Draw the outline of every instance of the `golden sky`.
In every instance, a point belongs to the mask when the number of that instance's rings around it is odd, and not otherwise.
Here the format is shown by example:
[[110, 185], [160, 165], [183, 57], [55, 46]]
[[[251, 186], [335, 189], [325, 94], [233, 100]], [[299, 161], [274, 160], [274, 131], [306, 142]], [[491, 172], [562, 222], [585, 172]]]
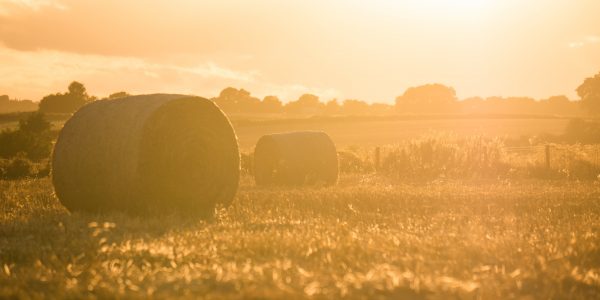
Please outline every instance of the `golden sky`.
[[65, 90], [71, 80], [80, 80], [92, 94], [100, 96], [123, 90], [133, 93], [168, 92], [188, 93], [211, 97], [227, 86], [242, 87], [261, 97], [270, 94], [278, 95], [284, 100], [292, 100], [307, 91], [325, 98], [352, 98], [375, 102], [390, 102], [410, 86], [437, 82], [453, 86], [461, 98], [473, 96], [528, 96], [539, 98], [563, 94], [576, 99], [574, 90], [584, 78], [600, 72], [600, 0], [419, 0], [203, 0], [0, 0], [0, 94], [36, 100], [47, 94]]

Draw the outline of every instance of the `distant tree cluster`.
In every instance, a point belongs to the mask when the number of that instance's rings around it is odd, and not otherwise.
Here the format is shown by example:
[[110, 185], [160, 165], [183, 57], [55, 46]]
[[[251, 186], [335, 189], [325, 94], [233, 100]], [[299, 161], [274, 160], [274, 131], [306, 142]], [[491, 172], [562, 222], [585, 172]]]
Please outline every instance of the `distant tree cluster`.
[[131, 96], [130, 94], [124, 91], [119, 92], [113, 93], [108, 96], [108, 99], [115, 99], [127, 97]]
[[522, 114], [565, 115], [579, 115], [583, 112], [580, 103], [574, 101], [570, 101], [566, 96], [556, 96], [546, 99], [538, 100], [527, 97], [490, 97], [486, 98], [476, 97], [458, 100], [454, 89], [440, 84], [430, 84], [408, 89], [403, 95], [396, 98], [396, 108], [399, 113], [450, 114]]
[[454, 89], [441, 84], [429, 84], [421, 86], [408, 88], [403, 95], [396, 97], [396, 108], [398, 112], [423, 113], [444, 113], [455, 112], [458, 108], [458, 100]]
[[[586, 113], [594, 115], [600, 114], [600, 73], [594, 76], [586, 79], [576, 90], [582, 101], [571, 101], [565, 96], [556, 96], [539, 100], [527, 97], [490, 97], [486, 98], [476, 97], [458, 100], [454, 88], [438, 83], [423, 85], [409, 88], [401, 95], [396, 97], [394, 105], [379, 103], [369, 103], [355, 99], [348, 99], [340, 102], [336, 99], [324, 101], [314, 94], [303, 94], [298, 99], [285, 103], [276, 96], [270, 95], [260, 99], [254, 96], [247, 90], [230, 87], [223, 89], [217, 97], [211, 99], [228, 114], [248, 115], [257, 114], [281, 114], [305, 116], [310, 115], [379, 115], [402, 114], [526, 114], [578, 116]], [[73, 113], [82, 106], [98, 98], [88, 95], [86, 88], [82, 83], [75, 81], [69, 85], [67, 92], [52, 94], [44, 97], [39, 104], [39, 111], [45, 113]], [[0, 96], [0, 112], [23, 111], [35, 110], [35, 103], [27, 100], [23, 101], [10, 100], [7, 96]], [[110, 94], [106, 99], [115, 99], [130, 96], [126, 91]]]
[[348, 99], [340, 102], [336, 98], [323, 103], [318, 96], [311, 94], [303, 94], [296, 100], [284, 103], [275, 96], [267, 96], [262, 100], [252, 96], [247, 90], [229, 87], [223, 90], [218, 97], [213, 98], [217, 105], [228, 114], [282, 114], [303, 116], [312, 115], [361, 115], [424, 114], [526, 114], [549, 115], [565, 115], [574, 116], [583, 114], [584, 110], [579, 101], [571, 101], [565, 96], [556, 96], [541, 100], [525, 97], [490, 97], [486, 98], [476, 97], [459, 100], [453, 88], [440, 84], [428, 84], [421, 86], [408, 88], [405, 93], [397, 97], [394, 105], [378, 103], [371, 104], [357, 99]]
[[22, 119], [19, 123], [18, 129], [14, 130], [6, 129], [0, 132], [0, 158], [9, 159], [20, 155], [34, 161], [38, 161], [49, 157], [53, 138], [51, 131], [51, 124], [44, 117], [43, 113], [36, 112], [29, 115], [26, 119]]
[[574, 143], [589, 144], [596, 144], [600, 143], [600, 123], [596, 122], [589, 121], [585, 121], [580, 119], [572, 119], [567, 125], [565, 129], [564, 135], [561, 137], [561, 141], [574, 144]]
[[38, 104], [30, 100], [22, 100], [10, 99], [8, 95], [0, 95], [0, 113], [6, 113], [21, 112], [34, 111], [38, 109]]
[[547, 99], [536, 100], [528, 97], [510, 97], [506, 98], [498, 97], [489, 97], [484, 99], [479, 97], [469, 98], [460, 101], [460, 113], [471, 114], [527, 114], [550, 115], [562, 115], [573, 116], [580, 115], [585, 112], [579, 102], [570, 100], [565, 96], [554, 96]]
[[40, 101], [39, 108], [40, 112], [49, 113], [73, 113], [82, 106], [92, 101], [96, 100], [97, 97], [89, 96], [85, 87], [82, 83], [75, 81], [70, 84], [66, 93], [57, 93], [46, 96]]
[[303, 94], [296, 100], [284, 104], [277, 96], [267, 96], [262, 99], [252, 96], [247, 90], [228, 87], [221, 91], [220, 95], [212, 99], [224, 111], [229, 114], [277, 114], [300, 115], [349, 115], [382, 114], [393, 112], [392, 106], [383, 104], [369, 104], [363, 101], [350, 99], [342, 102], [341, 105], [335, 98], [326, 102], [322, 102], [318, 96], [311, 94]]
[[582, 84], [576, 90], [581, 99], [582, 104], [585, 109], [589, 112], [593, 114], [600, 114], [600, 72], [594, 76], [589, 78], [586, 78]]
[[[229, 87], [222, 90], [218, 97], [214, 98], [213, 99], [218, 106], [223, 110], [230, 113], [246, 113], [251, 114], [268, 112], [268, 107], [261, 102], [258, 98], [251, 96], [250, 92], [243, 89], [237, 89]], [[276, 102], [280, 103], [278, 99], [275, 99]]]

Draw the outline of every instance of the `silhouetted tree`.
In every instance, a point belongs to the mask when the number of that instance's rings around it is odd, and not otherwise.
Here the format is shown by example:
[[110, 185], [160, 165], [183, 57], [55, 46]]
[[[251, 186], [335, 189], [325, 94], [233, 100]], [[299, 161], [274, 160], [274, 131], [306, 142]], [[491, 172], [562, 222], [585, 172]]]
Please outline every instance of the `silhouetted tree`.
[[600, 123], [595, 122], [591, 122], [585, 121], [581, 119], [571, 119], [567, 125], [563, 136], [563, 140], [570, 143], [596, 144], [600, 143]]
[[316, 114], [322, 111], [324, 105], [319, 101], [319, 97], [315, 95], [311, 94], [303, 94], [298, 100], [294, 101], [288, 103], [285, 107], [286, 112], [293, 114]]
[[262, 111], [266, 112], [267, 113], [276, 113], [281, 112], [283, 105], [279, 98], [275, 96], [266, 96], [262, 101], [261, 105], [262, 107]]
[[576, 115], [581, 114], [579, 103], [569, 100], [564, 94], [559, 96], [553, 96], [545, 100], [540, 101], [540, 104], [542, 104], [545, 113], [561, 115]]
[[51, 122], [47, 121], [43, 113], [39, 112], [35, 112], [37, 113], [32, 113], [29, 117], [25, 119], [21, 119], [19, 122], [19, 130], [27, 133], [38, 134], [43, 134], [51, 129]]
[[468, 98], [458, 102], [461, 113], [472, 114], [546, 114], [567, 115], [572, 116], [581, 114], [578, 103], [570, 100], [565, 96], [554, 96], [547, 99], [537, 100], [527, 97], [510, 97], [506, 98], [500, 97], [489, 97], [485, 99], [478, 97]]
[[324, 112], [325, 114], [330, 115], [336, 115], [341, 113], [341, 107], [337, 99], [333, 99], [325, 103]]
[[256, 113], [260, 111], [261, 101], [257, 98], [251, 96], [250, 92], [243, 89], [237, 89], [230, 87], [228, 87], [221, 91], [218, 97], [213, 99], [220, 108], [226, 112], [231, 113]]
[[50, 155], [52, 139], [50, 130], [51, 125], [45, 118], [42, 112], [31, 113], [26, 119], [19, 121], [19, 128], [16, 130], [5, 130], [0, 133], [0, 157], [9, 158], [13, 157], [20, 153], [25, 153], [27, 157], [32, 160], [38, 160], [46, 158]]
[[359, 100], [349, 99], [344, 101], [342, 107], [342, 111], [346, 114], [357, 115], [368, 114], [369, 110], [369, 105], [365, 102]]
[[436, 113], [446, 113], [455, 109], [457, 100], [455, 91], [453, 88], [440, 84], [428, 84], [420, 86], [408, 88], [403, 95], [396, 98], [396, 108], [402, 112]]
[[68, 87], [68, 94], [69, 94], [76, 97], [86, 99], [89, 97], [87, 93], [87, 91], [85, 87], [82, 83], [75, 81], [73, 81]]
[[120, 91], [122, 92], [117, 92], [113, 93], [108, 96], [108, 99], [115, 99], [127, 97], [131, 96], [130, 94], [124, 91]]
[[88, 95], [84, 85], [76, 81], [74, 81], [69, 85], [67, 93], [57, 93], [46, 96], [40, 101], [39, 110], [46, 113], [73, 113], [82, 106], [91, 101], [95, 100], [95, 98]]
[[30, 100], [11, 100], [8, 95], [0, 95], [0, 113], [23, 112], [29, 111], [33, 111], [37, 110], [38, 106], [37, 104]]
[[586, 78], [584, 81], [576, 90], [577, 93], [581, 99], [581, 103], [583, 107], [588, 113], [592, 114], [596, 114], [600, 113], [600, 72], [593, 77]]

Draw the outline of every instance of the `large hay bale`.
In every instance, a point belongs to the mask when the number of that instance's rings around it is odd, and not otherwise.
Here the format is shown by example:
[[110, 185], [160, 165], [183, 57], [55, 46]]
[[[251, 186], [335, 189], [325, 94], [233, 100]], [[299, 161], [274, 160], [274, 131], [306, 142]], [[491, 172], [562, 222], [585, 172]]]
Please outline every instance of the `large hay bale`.
[[254, 154], [254, 171], [256, 185], [306, 185], [323, 183], [324, 184], [336, 184], [338, 176], [338, 162], [336, 148], [330, 137], [324, 132], [305, 131], [307, 132], [297, 132], [266, 135], [261, 137], [257, 143]]
[[216, 203], [230, 204], [237, 190], [240, 168], [240, 161], [237, 138], [229, 121], [220, 109], [211, 101], [203, 98], [183, 95], [154, 94], [122, 98], [114, 100], [99, 100], [83, 107], [65, 124], [56, 143], [53, 156], [52, 179], [58, 199], [71, 211], [87, 211], [92, 212], [121, 211], [133, 213], [163, 212], [168, 213], [176, 211], [203, 215], [212, 213]]

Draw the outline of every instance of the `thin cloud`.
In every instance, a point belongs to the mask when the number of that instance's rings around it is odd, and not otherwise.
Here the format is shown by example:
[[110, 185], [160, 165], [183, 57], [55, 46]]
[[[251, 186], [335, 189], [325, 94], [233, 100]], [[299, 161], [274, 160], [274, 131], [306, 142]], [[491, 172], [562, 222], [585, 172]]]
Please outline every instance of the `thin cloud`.
[[45, 8], [50, 8], [59, 10], [64, 11], [70, 9], [67, 5], [59, 1], [51, 0], [0, 0], [0, 15], [9, 15], [16, 10], [23, 10], [23, 9], [35, 11], [39, 11]]
[[94, 96], [105, 96], [113, 92], [124, 90], [134, 94], [139, 94], [160, 92], [192, 94], [208, 97], [216, 96], [224, 88], [230, 86], [249, 90], [256, 96], [261, 98], [267, 95], [275, 95], [285, 102], [295, 100], [301, 95], [307, 93], [318, 95], [323, 100], [340, 97], [341, 93], [337, 89], [307, 86], [302, 84], [272, 83], [257, 70], [237, 70], [209, 61], [185, 65], [181, 64], [149, 62], [141, 58], [78, 54], [49, 50], [29, 52], [0, 47], [0, 59], [3, 63], [0, 73], [0, 94], [7, 94], [15, 98], [39, 100], [45, 95], [66, 90], [67, 85], [74, 80], [82, 81]]
[[593, 44], [600, 43], [600, 36], [592, 35], [586, 37], [586, 41], [591, 44]]
[[587, 36], [582, 39], [578, 41], [575, 41], [568, 43], [568, 47], [571, 48], [582, 48], [590, 45], [599, 44], [600, 42], [600, 36], [594, 35], [589, 35], [591, 36]]
[[[106, 94], [115, 90], [124, 89], [141, 92], [153, 90], [175, 92], [199, 93], [203, 94], [212, 90], [217, 85], [221, 86], [228, 83], [240, 85], [255, 81], [258, 72], [254, 70], [242, 71], [227, 68], [210, 61], [189, 65], [182, 65], [163, 63], [150, 63], [140, 58], [74, 54], [56, 51], [42, 51], [26, 52], [5, 48], [0, 48], [0, 59], [3, 63], [0, 73], [0, 77], [5, 79], [0, 83], [0, 94], [5, 94], [8, 89], [18, 97], [39, 100], [43, 95], [63, 90], [70, 80], [80, 80], [92, 87], [97, 86], [97, 90], [91, 91], [100, 94]], [[123, 84], [125, 82], [131, 85]]]

